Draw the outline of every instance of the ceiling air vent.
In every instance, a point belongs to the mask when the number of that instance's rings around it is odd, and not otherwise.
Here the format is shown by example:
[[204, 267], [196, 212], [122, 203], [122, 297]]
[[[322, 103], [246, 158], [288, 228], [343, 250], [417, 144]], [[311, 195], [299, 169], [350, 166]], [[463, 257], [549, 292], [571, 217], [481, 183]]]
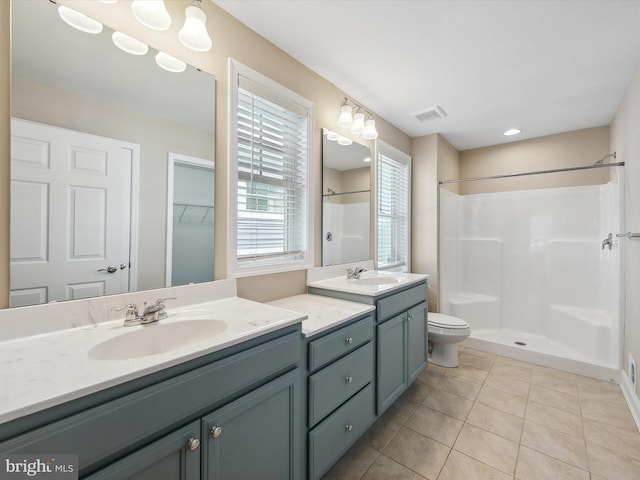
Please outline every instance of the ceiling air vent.
[[424, 110], [412, 113], [411, 116], [415, 117], [418, 121], [422, 122], [426, 122], [434, 119], [443, 118], [447, 116], [447, 114], [442, 107], [438, 106], [434, 106]]

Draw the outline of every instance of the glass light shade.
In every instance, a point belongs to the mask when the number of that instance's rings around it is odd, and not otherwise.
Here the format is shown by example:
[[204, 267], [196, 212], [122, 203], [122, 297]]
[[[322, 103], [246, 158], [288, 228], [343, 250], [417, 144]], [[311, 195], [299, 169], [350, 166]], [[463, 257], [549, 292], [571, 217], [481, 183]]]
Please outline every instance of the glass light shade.
[[337, 141], [339, 138], [340, 137], [336, 132], [332, 131], [328, 131], [327, 135], [327, 139], [331, 141]]
[[363, 133], [362, 134], [362, 138], [366, 140], [372, 140], [378, 137], [378, 133], [375, 127], [375, 120], [371, 119], [368, 119], [365, 124], [365, 129]]
[[369, 157], [365, 157], [363, 160], [363, 162], [368, 163], [372, 162], [371, 161], [371, 158]]
[[157, 64], [162, 68], [170, 72], [174, 73], [178, 73], [183, 72], [186, 68], [186, 63], [174, 57], [163, 52], [158, 52], [155, 58]]
[[93, 34], [98, 34], [103, 30], [103, 25], [95, 20], [90, 18], [83, 14], [61, 4], [58, 8], [58, 14], [63, 21], [69, 25], [83, 32]]
[[350, 127], [353, 123], [352, 111], [352, 107], [348, 105], [343, 105], [341, 108], [341, 112], [338, 120], [337, 125], [341, 127]]
[[364, 114], [360, 112], [357, 112], [354, 116], [353, 120], [353, 124], [350, 131], [355, 134], [360, 134], [364, 132], [365, 130]]
[[353, 142], [352, 140], [346, 137], [340, 136], [337, 141], [338, 144], [345, 146], [351, 145]]
[[122, 50], [128, 53], [135, 55], [144, 55], [148, 52], [149, 48], [147, 45], [140, 41], [122, 33], [115, 30], [112, 36], [112, 40], [115, 45]]
[[132, 12], [137, 21], [148, 28], [160, 31], [167, 30], [171, 24], [171, 17], [167, 11], [163, 0], [134, 0], [131, 5]]
[[120, 0], [98, 0], [98, 2], [106, 4], [114, 4], [118, 2]]
[[197, 52], [205, 52], [211, 49], [212, 45], [212, 41], [208, 34], [206, 27], [206, 15], [202, 9], [195, 5], [191, 5], [186, 8], [185, 12], [186, 20], [178, 35], [180, 42], [186, 47]]

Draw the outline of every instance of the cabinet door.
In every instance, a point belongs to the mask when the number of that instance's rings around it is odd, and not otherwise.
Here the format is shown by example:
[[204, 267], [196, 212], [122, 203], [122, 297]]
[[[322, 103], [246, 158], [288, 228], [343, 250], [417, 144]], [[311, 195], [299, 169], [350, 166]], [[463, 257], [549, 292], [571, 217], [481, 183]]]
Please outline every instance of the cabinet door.
[[200, 422], [196, 421], [164, 437], [99, 471], [92, 475], [83, 478], [87, 480], [200, 480]]
[[427, 365], [427, 307], [425, 302], [413, 308], [408, 311], [407, 322], [407, 351], [409, 384], [413, 383]]
[[203, 478], [208, 480], [291, 479], [300, 479], [300, 431], [301, 427], [299, 405], [300, 400], [299, 383], [299, 371], [297, 369], [257, 389], [203, 418], [202, 425], [202, 436], [204, 440], [203, 454]]
[[377, 415], [382, 414], [401, 394], [407, 387], [405, 343], [406, 314], [401, 314], [377, 326]]

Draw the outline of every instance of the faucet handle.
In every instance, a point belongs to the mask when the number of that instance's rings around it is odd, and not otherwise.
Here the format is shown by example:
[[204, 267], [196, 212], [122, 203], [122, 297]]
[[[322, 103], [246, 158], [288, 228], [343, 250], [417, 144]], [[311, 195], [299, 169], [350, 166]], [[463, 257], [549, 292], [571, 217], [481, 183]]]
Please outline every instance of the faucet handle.
[[132, 326], [140, 324], [140, 318], [138, 312], [137, 305], [134, 303], [130, 303], [130, 304], [118, 306], [110, 309], [113, 311], [119, 311], [127, 309], [124, 322], [124, 326]]
[[158, 315], [158, 320], [161, 320], [167, 318], [167, 312], [165, 311], [165, 307], [164, 302], [171, 300], [177, 300], [177, 297], [167, 297], [163, 298], [159, 298], [156, 300], [156, 304], [159, 308]]
[[158, 298], [156, 301], [156, 305], [163, 306], [164, 308], [164, 305], [163, 305], [166, 301], [173, 300], [177, 300], [177, 297], [167, 297], [163, 298]]

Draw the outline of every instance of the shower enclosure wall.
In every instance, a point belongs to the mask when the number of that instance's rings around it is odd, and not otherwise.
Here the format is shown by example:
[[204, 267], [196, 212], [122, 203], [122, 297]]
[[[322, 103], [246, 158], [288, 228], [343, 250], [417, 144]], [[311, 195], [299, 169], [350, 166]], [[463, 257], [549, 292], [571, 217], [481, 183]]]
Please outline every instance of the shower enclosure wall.
[[[469, 195], [458, 195], [440, 188], [440, 311], [466, 320], [471, 325], [471, 337], [466, 341], [467, 345], [604, 379], [617, 379], [621, 354], [620, 309], [619, 302], [620, 280], [620, 250], [615, 234], [620, 232], [620, 179], [616, 178], [611, 184]], [[612, 246], [602, 243], [613, 233]]]

